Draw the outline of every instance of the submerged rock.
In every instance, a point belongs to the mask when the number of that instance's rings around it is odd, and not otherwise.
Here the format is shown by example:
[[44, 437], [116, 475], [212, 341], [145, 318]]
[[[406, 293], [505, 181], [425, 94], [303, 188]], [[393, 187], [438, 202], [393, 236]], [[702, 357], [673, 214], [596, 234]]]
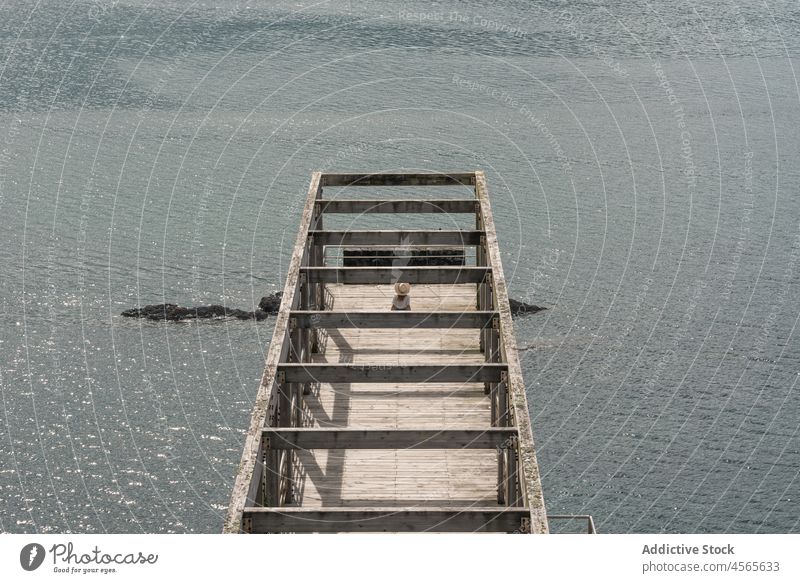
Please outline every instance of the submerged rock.
[[205, 319], [230, 317], [242, 320], [265, 320], [268, 316], [267, 312], [260, 309], [253, 311], [247, 311], [225, 307], [220, 305], [213, 305], [188, 308], [178, 306], [174, 304], [158, 304], [156, 305], [147, 305], [143, 307], [130, 309], [122, 312], [122, 316], [143, 318], [154, 320], [181, 321], [191, 319]]
[[262, 297], [259, 303], [259, 309], [265, 312], [270, 313], [277, 313], [279, 310], [283, 293], [284, 292], [276, 292], [263, 297]]
[[242, 320], [265, 320], [269, 314], [277, 313], [280, 307], [282, 292], [277, 292], [261, 298], [258, 309], [251, 311], [230, 308], [220, 305], [214, 305], [194, 307], [181, 307], [175, 304], [155, 304], [123, 311], [121, 315], [125, 317], [134, 317], [160, 321], [180, 321], [192, 319], [231, 318]]
[[510, 298], [509, 297], [509, 302], [512, 314], [515, 317], [521, 315], [531, 314], [540, 311], [548, 309], [546, 308], [530, 304]]

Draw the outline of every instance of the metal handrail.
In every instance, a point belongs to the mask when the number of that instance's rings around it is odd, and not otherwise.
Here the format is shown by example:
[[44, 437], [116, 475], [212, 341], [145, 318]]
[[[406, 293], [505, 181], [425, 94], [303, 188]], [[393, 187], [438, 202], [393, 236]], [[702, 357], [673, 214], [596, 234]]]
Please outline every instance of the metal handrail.
[[586, 534], [597, 534], [597, 532], [593, 519], [592, 515], [548, 515], [548, 521], [553, 520], [587, 520], [587, 529]]

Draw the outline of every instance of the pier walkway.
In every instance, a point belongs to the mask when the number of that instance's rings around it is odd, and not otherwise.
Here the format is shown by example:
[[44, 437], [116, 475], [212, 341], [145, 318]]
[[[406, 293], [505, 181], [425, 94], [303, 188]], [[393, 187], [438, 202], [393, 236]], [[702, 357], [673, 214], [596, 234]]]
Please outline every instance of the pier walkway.
[[[484, 173], [345, 174], [314, 173], [287, 275], [284, 293], [225, 523], [224, 532], [490, 532], [547, 533], [548, 526], [506, 288]], [[390, 311], [397, 281], [410, 283], [410, 311]], [[431, 228], [390, 230], [383, 227], [416, 218]], [[362, 220], [374, 225], [366, 230], [353, 227]]]

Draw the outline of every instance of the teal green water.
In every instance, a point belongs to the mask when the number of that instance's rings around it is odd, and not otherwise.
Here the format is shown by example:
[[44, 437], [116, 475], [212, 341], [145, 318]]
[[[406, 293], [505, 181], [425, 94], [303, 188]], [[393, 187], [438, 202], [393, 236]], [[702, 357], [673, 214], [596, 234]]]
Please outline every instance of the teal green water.
[[794, 1], [715, 0], [708, 2], [584, 1], [384, 3], [380, 2], [7, 1], [0, 5], [0, 341], [0, 532], [219, 532], [273, 324], [231, 321], [163, 325], [122, 319], [119, 312], [138, 303], [221, 303], [250, 310], [262, 295], [280, 288], [312, 170], [485, 169], [512, 295], [551, 309], [516, 323], [548, 512], [590, 514], [603, 532], [797, 532], [800, 460], [797, 321], [800, 242], [798, 99], [799, 9]]

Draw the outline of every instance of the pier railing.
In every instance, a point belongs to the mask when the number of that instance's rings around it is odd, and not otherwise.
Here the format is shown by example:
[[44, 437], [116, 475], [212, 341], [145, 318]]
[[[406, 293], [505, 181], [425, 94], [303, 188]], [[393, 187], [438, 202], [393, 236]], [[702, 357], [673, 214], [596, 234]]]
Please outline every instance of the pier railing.
[[547, 517], [548, 521], [557, 521], [580, 522], [585, 522], [585, 534], [597, 534], [597, 532], [592, 515], [548, 515]]

